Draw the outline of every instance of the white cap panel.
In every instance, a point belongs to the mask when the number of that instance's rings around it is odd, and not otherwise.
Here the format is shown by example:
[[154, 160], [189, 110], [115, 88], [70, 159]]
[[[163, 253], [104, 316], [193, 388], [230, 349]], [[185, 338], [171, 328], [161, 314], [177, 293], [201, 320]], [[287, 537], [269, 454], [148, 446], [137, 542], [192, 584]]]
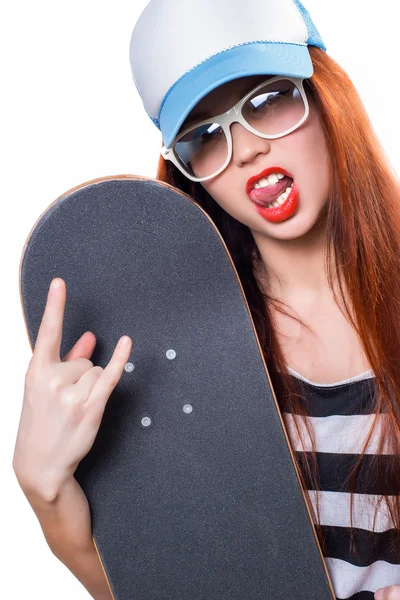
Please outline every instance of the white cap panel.
[[308, 38], [308, 31], [303, 19], [295, 3], [289, 0], [203, 0], [151, 0], [142, 13], [133, 31], [130, 48], [130, 57], [133, 76], [147, 111], [152, 117], [157, 118], [164, 96], [173, 84], [188, 71], [211, 56], [230, 47], [257, 41], [283, 42], [305, 44]]

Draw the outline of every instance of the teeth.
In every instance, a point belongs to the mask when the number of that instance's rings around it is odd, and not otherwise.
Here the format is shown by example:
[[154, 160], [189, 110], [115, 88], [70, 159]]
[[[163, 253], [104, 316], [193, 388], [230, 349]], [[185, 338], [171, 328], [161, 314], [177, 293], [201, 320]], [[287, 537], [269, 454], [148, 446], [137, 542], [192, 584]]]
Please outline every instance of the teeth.
[[278, 201], [277, 201], [279, 205], [281, 205], [287, 200], [288, 196], [288, 195], [284, 194], [286, 195], [281, 195], [278, 199]]
[[274, 208], [282, 205], [287, 199], [288, 198], [293, 187], [293, 183], [290, 187], [286, 188], [286, 191], [280, 195], [276, 201], [267, 205], [268, 208]]
[[279, 182], [279, 181], [285, 177], [282, 173], [276, 173], [269, 175], [268, 178], [263, 178], [258, 181], [254, 186], [254, 189], [257, 189], [261, 187], [266, 187], [270, 185], [274, 185]]
[[[291, 186], [287, 187], [285, 191], [274, 201], [272, 203], [268, 203], [264, 205], [259, 204], [261, 205], [259, 206], [263, 206], [267, 208], [275, 208], [280, 206], [286, 201], [290, 194], [293, 188], [293, 184], [292, 182]], [[256, 184], [255, 188], [256, 187], [261, 187], [261, 185]], [[262, 182], [267, 180], [260, 180], [260, 184], [262, 184]], [[265, 187], [265, 185], [262, 186]]]
[[273, 185], [279, 182], [279, 178], [278, 178], [277, 174], [272, 174], [268, 176], [268, 180], [269, 184]]
[[256, 183], [254, 187], [257, 189], [261, 187], [266, 187], [270, 185], [268, 179], [260, 179], [259, 182]]

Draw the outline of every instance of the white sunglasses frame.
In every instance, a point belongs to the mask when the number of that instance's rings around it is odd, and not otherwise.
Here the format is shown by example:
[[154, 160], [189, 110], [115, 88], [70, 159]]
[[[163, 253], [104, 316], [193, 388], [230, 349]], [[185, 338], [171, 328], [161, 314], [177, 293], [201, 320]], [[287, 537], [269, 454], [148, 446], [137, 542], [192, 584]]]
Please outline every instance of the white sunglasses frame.
[[[231, 160], [233, 147], [232, 138], [230, 127], [233, 123], [238, 122], [253, 134], [265, 139], [277, 139], [285, 136], [299, 128], [306, 120], [309, 114], [309, 103], [303, 85], [304, 78], [296, 78], [288, 76], [275, 76], [265, 81], [258, 85], [249, 92], [231, 108], [227, 111], [219, 115], [211, 117], [189, 127], [176, 137], [170, 148], [162, 147], [161, 154], [165, 160], [172, 162], [181, 172], [185, 177], [194, 182], [199, 182], [206, 181], [215, 177], [221, 173], [229, 164]], [[261, 134], [247, 123], [241, 114], [241, 110], [243, 106], [251, 96], [268, 83], [272, 83], [281, 80], [288, 80], [295, 84], [301, 94], [305, 107], [305, 114], [298, 124], [283, 133], [273, 135]], [[223, 166], [215, 173], [210, 176], [199, 178], [190, 175], [184, 170], [174, 152], [175, 144], [191, 130], [206, 124], [211, 121], [221, 126], [226, 136], [228, 143], [228, 149], [227, 158]]]

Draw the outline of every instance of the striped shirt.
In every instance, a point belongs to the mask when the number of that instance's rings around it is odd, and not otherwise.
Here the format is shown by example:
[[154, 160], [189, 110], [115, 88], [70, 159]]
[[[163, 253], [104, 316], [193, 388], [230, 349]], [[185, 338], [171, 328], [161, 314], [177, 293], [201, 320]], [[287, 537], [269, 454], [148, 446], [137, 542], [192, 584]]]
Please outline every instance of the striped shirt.
[[[338, 599], [373, 600], [375, 591], [380, 588], [400, 583], [400, 557], [392, 548], [397, 546], [396, 532], [389, 517], [385, 502], [378, 503], [382, 493], [391, 494], [390, 489], [377, 489], [377, 484], [372, 480], [368, 489], [355, 488], [353, 511], [353, 532], [357, 553], [352, 553], [350, 543], [350, 494], [345, 481], [362, 451], [374, 416], [371, 408], [375, 383], [372, 370], [353, 378], [332, 384], [316, 384], [304, 378], [290, 367], [289, 371], [307, 399], [307, 404], [315, 437], [321, 491], [312, 490], [308, 482], [308, 493], [314, 508], [318, 494], [321, 527], [326, 539], [325, 560]], [[286, 412], [283, 406], [283, 417], [292, 445], [301, 465], [304, 460], [304, 451], [311, 449], [308, 444], [303, 450], [294, 426], [296, 420], [300, 426], [300, 431], [304, 430], [299, 416]], [[361, 469], [368, 469], [372, 455], [376, 453], [378, 434], [377, 427], [367, 448]], [[379, 468], [385, 469], [385, 456], [381, 454]], [[375, 506], [380, 506], [373, 524]], [[371, 530], [375, 531], [372, 543]]]

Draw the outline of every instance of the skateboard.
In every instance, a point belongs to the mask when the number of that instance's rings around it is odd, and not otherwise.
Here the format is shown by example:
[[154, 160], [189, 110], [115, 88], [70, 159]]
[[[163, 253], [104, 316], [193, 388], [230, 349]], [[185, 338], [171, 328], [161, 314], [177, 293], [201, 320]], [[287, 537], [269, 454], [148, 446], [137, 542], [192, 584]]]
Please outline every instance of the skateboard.
[[74, 475], [89, 500], [93, 539], [113, 600], [332, 600], [335, 595], [312, 522], [309, 509], [240, 279], [225, 243], [210, 217], [188, 196], [166, 183], [133, 175], [117, 175], [89, 181], [69, 191], [52, 203], [36, 222], [23, 248], [20, 267], [20, 297], [30, 345], [34, 348], [52, 278], [63, 277], [68, 288], [60, 356], [64, 356], [84, 332], [90, 330], [96, 335], [97, 343], [91, 361], [105, 368], [119, 338], [126, 333], [133, 339], [131, 355], [120, 380], [109, 398], [94, 445], [80, 463]]

